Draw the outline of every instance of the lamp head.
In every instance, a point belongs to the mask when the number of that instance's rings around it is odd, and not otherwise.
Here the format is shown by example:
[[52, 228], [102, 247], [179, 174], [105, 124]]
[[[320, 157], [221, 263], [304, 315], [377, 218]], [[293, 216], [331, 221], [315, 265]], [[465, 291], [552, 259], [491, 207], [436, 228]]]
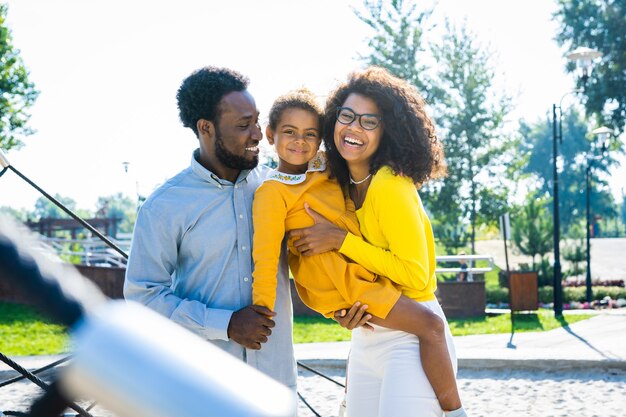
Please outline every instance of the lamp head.
[[579, 47], [567, 55], [567, 59], [576, 63], [577, 72], [579, 77], [585, 85], [591, 73], [594, 60], [603, 56], [601, 52], [590, 48], [584, 47]]
[[592, 133], [599, 144], [603, 153], [608, 149], [609, 141], [610, 137], [613, 135], [613, 131], [609, 128], [605, 126], [603, 126], [593, 130]]

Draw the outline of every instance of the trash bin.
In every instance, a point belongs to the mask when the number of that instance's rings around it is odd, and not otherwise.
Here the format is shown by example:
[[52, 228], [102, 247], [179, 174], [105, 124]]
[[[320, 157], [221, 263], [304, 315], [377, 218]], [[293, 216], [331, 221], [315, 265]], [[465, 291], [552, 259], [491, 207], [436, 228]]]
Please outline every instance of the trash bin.
[[538, 271], [511, 271], [509, 275], [509, 293], [510, 307], [511, 311], [530, 311], [538, 309]]

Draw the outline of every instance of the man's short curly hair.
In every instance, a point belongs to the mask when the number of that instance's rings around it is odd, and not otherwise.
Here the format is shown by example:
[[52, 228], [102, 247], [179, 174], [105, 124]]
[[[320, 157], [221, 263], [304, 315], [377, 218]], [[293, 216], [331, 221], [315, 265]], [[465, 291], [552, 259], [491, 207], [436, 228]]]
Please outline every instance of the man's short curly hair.
[[285, 110], [293, 108], [296, 108], [309, 111], [317, 116], [321, 127], [322, 122], [323, 110], [319, 103], [317, 102], [315, 94], [306, 88], [299, 88], [301, 89], [294, 90], [280, 96], [274, 101], [269, 113], [269, 125], [272, 130], [276, 129], [279, 120]]
[[323, 137], [332, 173], [343, 186], [349, 184], [349, 173], [346, 161], [340, 155], [334, 143], [334, 133], [336, 121], [336, 109], [344, 104], [349, 95], [353, 93], [367, 97], [375, 101], [382, 115], [383, 134], [379, 147], [372, 158], [370, 172], [374, 173], [384, 165], [390, 166], [396, 174], [410, 177], [419, 186], [429, 180], [445, 175], [444, 153], [442, 144], [436, 135], [434, 125], [425, 112], [425, 102], [413, 86], [380, 67], [370, 67], [364, 70], [351, 73], [347, 81], [339, 86], [327, 99], [324, 118]]
[[209, 120], [215, 123], [220, 114], [219, 103], [224, 96], [234, 91], [245, 91], [249, 83], [248, 78], [231, 69], [208, 66], [195, 71], [183, 81], [176, 94], [180, 120], [184, 126], [192, 129], [198, 137], [197, 123], [199, 119]]

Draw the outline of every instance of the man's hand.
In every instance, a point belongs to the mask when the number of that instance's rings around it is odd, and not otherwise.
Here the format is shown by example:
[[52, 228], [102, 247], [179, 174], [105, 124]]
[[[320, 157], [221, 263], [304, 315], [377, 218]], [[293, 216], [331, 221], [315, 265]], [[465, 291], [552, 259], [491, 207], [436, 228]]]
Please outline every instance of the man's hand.
[[233, 313], [230, 320], [227, 331], [228, 338], [232, 340], [248, 349], [261, 350], [261, 344], [267, 342], [268, 338], [272, 333], [271, 328], [275, 327], [275, 322], [270, 318], [277, 314], [264, 307], [256, 305], [250, 305], [239, 310]]
[[370, 330], [374, 329], [368, 322], [373, 316], [367, 313], [368, 304], [361, 305], [360, 302], [356, 302], [346, 313], [346, 309], [336, 311], [334, 315], [334, 320], [338, 322], [343, 327], [349, 330], [352, 330], [359, 327], [363, 327]]
[[307, 212], [315, 222], [314, 226], [298, 229], [294, 229], [289, 232], [289, 238], [294, 240], [293, 244], [297, 251], [302, 255], [309, 256], [318, 254], [333, 250], [338, 250], [345, 239], [347, 232], [338, 227], [321, 215], [312, 209], [305, 202], [304, 207]]

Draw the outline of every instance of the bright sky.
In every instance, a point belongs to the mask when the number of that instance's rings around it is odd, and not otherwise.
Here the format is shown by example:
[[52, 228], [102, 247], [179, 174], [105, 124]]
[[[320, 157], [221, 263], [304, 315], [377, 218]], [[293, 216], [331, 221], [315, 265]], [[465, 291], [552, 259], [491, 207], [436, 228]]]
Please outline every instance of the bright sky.
[[[261, 0], [179, 0], [175, 1], [119, 0], [95, 1], [71, 0], [8, 0], [9, 12], [7, 21], [15, 43], [41, 95], [31, 110], [31, 125], [38, 133], [26, 138], [26, 147], [6, 154], [12, 165], [51, 194], [57, 193], [77, 200], [79, 208], [94, 209], [97, 197], [122, 192], [134, 198], [137, 192], [148, 194], [153, 188], [188, 165], [197, 141], [191, 130], [180, 126], [174, 94], [183, 79], [194, 70], [205, 65], [228, 66], [248, 76], [262, 117], [266, 116], [274, 97], [296, 87], [306, 86], [323, 97], [351, 70], [362, 66], [357, 53], [367, 53], [366, 40], [373, 32], [353, 14], [352, 7], [362, 5], [356, 0], [279, 1]], [[441, 23], [445, 15], [455, 22], [465, 20], [481, 41], [497, 52], [498, 83], [515, 96], [515, 116], [533, 120], [543, 116], [574, 84], [573, 76], [565, 74], [563, 53], [553, 40], [557, 26], [549, 19], [555, 7], [550, 0], [440, 0], [432, 21]], [[39, 194], [10, 171], [0, 179], [0, 205], [31, 209]], [[626, 161], [613, 173], [609, 183], [619, 200], [626, 187]], [[128, 173], [124, 172], [124, 161], [130, 162]], [[564, 107], [576, 103], [565, 99]]]

